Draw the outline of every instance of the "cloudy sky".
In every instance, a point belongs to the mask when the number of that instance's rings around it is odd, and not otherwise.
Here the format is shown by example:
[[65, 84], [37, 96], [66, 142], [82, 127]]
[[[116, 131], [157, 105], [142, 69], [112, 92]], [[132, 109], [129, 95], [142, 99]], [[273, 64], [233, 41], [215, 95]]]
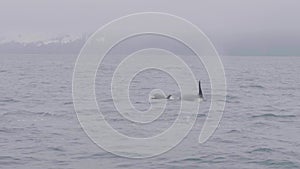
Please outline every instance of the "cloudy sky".
[[215, 44], [221, 48], [225, 46], [226, 49], [235, 47], [236, 43], [242, 48], [248, 45], [245, 50], [251, 50], [262, 45], [267, 47], [265, 50], [282, 46], [285, 48], [283, 52], [291, 51], [291, 54], [297, 53], [300, 42], [300, 24], [299, 20], [300, 12], [300, 1], [294, 0], [228, 0], [224, 1], [216, 0], [209, 0], [205, 1], [197, 0], [192, 1], [156, 0], [147, 1], [137, 0], [126, 0], [118, 1], [110, 0], [106, 1], [100, 0], [28, 0], [24, 1], [16, 0], [1, 0], [0, 5], [0, 21], [1, 25], [0, 34], [0, 40], [7, 39], [37, 40], [59, 35], [67, 35], [77, 36], [86, 33], [92, 33], [109, 21], [128, 14], [139, 12], [164, 12], [176, 15], [184, 18], [195, 24], [207, 34]]

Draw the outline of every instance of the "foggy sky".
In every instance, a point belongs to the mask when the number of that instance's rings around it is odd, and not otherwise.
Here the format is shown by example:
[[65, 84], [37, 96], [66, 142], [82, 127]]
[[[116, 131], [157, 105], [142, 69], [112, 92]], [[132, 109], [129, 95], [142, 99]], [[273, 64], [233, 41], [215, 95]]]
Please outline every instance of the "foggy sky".
[[[235, 47], [236, 43], [242, 48], [246, 45], [253, 45], [248, 50], [264, 45], [271, 48], [275, 46], [280, 46], [285, 45], [285, 51], [293, 51], [300, 54], [299, 46], [300, 42], [300, 24], [299, 20], [300, 12], [300, 1], [294, 0], [223, 0], [209, 0], [205, 1], [197, 0], [192, 1], [156, 0], [147, 1], [137, 0], [124, 0], [116, 1], [110, 0], [106, 1], [94, 0], [49, 0], [45, 1], [35, 0], [28, 0], [24, 1], [14, 0], [1, 0], [0, 5], [0, 22], [1, 26], [0, 33], [0, 38], [23, 36], [29, 35], [34, 36], [50, 36], [67, 34], [72, 35], [79, 35], [85, 33], [92, 33], [109, 21], [128, 14], [139, 12], [164, 12], [176, 15], [185, 18], [196, 25], [205, 32], [217, 47], [228, 49]], [[264, 48], [261, 50], [269, 50]]]

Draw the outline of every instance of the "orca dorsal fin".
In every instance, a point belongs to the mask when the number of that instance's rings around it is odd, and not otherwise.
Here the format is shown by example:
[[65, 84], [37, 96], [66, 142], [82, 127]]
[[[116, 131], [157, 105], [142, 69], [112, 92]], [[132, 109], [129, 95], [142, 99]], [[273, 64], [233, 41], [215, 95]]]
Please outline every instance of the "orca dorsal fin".
[[200, 79], [198, 83], [198, 87], [199, 93], [198, 94], [200, 98], [203, 98], [203, 93], [202, 92]]
[[173, 95], [168, 95], [166, 99], [171, 99], [171, 96]]

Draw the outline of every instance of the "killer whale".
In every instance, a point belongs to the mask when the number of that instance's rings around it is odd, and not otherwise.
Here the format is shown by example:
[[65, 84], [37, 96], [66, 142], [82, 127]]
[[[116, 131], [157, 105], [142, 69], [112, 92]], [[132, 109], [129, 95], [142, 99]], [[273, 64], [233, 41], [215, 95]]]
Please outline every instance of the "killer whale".
[[[180, 97], [178, 98], [179, 100], [192, 101], [203, 100], [204, 98], [201, 86], [201, 82], [199, 79], [198, 84], [198, 94], [194, 95], [183, 95], [181, 99]], [[167, 95], [164, 95], [156, 93], [157, 94], [155, 94], [150, 98], [155, 99], [163, 99], [172, 100], [174, 99], [173, 95], [170, 94], [166, 96]]]
[[153, 95], [152, 95], [151, 99], [162, 99], [173, 100], [174, 99], [172, 95], [170, 94], [167, 96], [157, 93]]
[[204, 100], [204, 98], [201, 86], [201, 82], [199, 79], [198, 84], [198, 93], [193, 95], [183, 95], [181, 99], [181, 100], [188, 101], [200, 101]]
[[198, 91], [199, 89], [198, 93], [199, 97], [203, 99], [203, 93], [201, 87], [201, 83], [199, 79], [198, 84]]

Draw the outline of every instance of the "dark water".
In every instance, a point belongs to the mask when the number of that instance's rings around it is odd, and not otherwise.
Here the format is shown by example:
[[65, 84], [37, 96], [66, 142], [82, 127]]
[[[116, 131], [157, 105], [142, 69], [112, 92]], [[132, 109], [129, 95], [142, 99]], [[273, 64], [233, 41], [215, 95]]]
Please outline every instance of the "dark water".
[[[72, 101], [72, 75], [76, 56], [42, 55], [0, 55], [0, 74], [0, 168], [8, 169], [13, 168], [139, 168], [300, 168], [300, 105], [299, 101], [300, 95], [300, 57], [241, 57], [235, 56], [223, 58], [228, 87], [228, 93], [225, 111], [219, 127], [213, 136], [204, 144], [198, 144], [198, 137], [207, 112], [204, 108], [199, 113], [196, 124], [189, 135], [175, 148], [159, 156], [146, 159], [134, 159], [122, 158], [106, 152], [93, 143], [82, 130], [75, 113]], [[100, 80], [96, 88], [99, 104], [107, 113], [107, 117], [113, 126], [126, 134], [142, 137], [144, 133], [151, 134], [157, 134], [171, 124], [176, 115], [170, 113], [161, 117], [155, 126], [144, 126], [140, 131], [121, 119], [112, 108], [106, 89], [108, 83]], [[169, 85], [171, 80], [166, 76], [162, 81], [160, 77], [155, 83], [139, 82], [140, 78], [135, 79], [136, 86], [132, 87], [132, 101], [137, 108], [143, 110], [146, 102], [144, 97], [151, 87], [161, 87], [171, 93], [176, 93], [176, 86]], [[204, 82], [203, 87], [207, 98], [209, 99], [209, 87], [205, 75], [203, 75]], [[105, 73], [99, 73], [99, 77], [104, 76], [110, 77], [110, 67]], [[147, 88], [138, 84], [147, 84]], [[202, 107], [208, 107], [208, 101]], [[152, 75], [157, 76], [155, 70]]]

